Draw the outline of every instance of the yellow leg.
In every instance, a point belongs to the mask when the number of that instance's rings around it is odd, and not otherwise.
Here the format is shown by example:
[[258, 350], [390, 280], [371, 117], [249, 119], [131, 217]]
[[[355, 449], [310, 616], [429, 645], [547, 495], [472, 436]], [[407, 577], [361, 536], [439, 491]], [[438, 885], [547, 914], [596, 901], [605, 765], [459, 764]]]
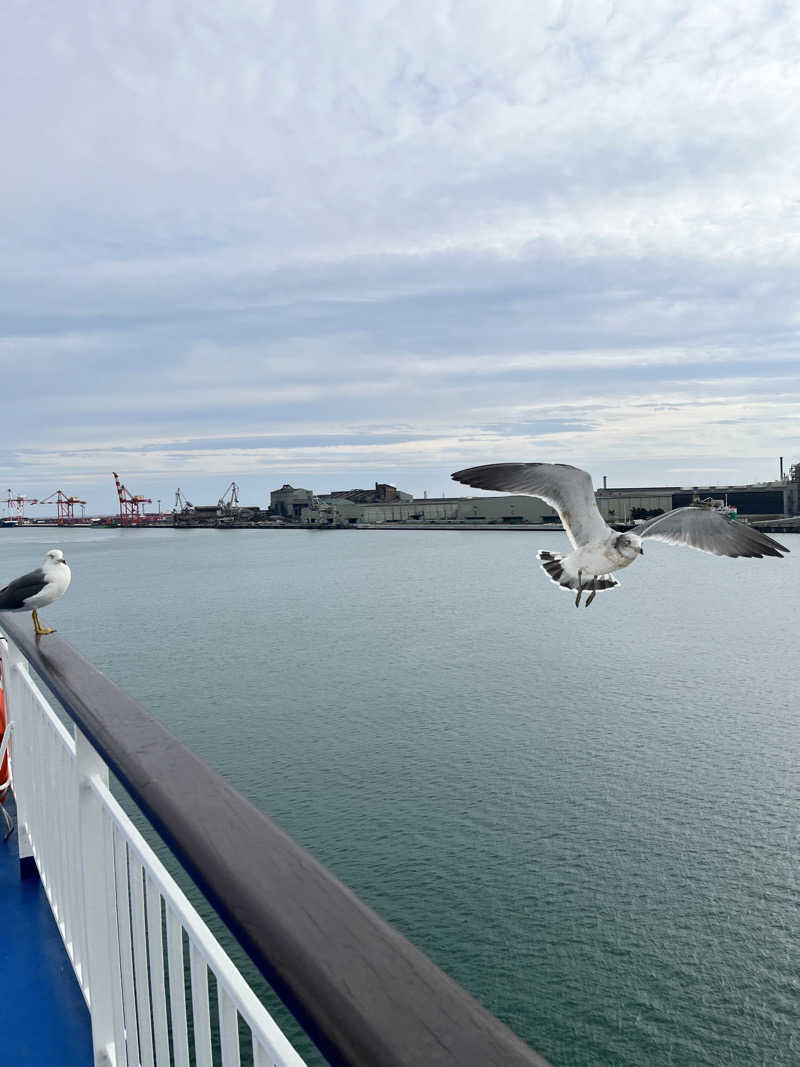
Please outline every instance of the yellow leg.
[[53, 629], [48, 628], [41, 626], [36, 609], [32, 611], [35, 634], [38, 636], [50, 634], [57, 632]]

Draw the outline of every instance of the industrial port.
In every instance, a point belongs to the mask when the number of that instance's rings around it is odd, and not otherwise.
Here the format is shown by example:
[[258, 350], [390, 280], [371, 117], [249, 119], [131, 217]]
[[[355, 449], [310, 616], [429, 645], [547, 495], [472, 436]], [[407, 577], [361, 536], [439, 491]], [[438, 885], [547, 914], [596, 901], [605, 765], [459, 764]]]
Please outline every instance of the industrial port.
[[[242, 504], [237, 483], [232, 481], [214, 504], [193, 504], [178, 487], [170, 510], [152, 509], [153, 498], [131, 492], [116, 473], [112, 471], [119, 510], [106, 516], [86, 516], [86, 501], [59, 489], [40, 500], [9, 489], [5, 498], [6, 514], [0, 521], [1, 526], [166, 527], [232, 529], [423, 529], [560, 529], [558, 514], [540, 499], [523, 495], [415, 497], [386, 482], [375, 482], [374, 488], [344, 490], [322, 494], [286, 483], [269, 493], [269, 502]], [[781, 458], [779, 479], [744, 485], [608, 487], [606, 477], [595, 495], [602, 515], [610, 525], [623, 528], [674, 508], [694, 504], [718, 508], [733, 517], [775, 531], [800, 532], [800, 463], [793, 464], [786, 476]]]

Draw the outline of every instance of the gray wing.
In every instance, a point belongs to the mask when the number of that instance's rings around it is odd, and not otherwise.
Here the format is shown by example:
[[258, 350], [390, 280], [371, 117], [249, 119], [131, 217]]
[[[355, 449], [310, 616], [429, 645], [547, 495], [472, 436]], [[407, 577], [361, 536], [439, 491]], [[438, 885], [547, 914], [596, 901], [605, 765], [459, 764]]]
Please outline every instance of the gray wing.
[[602, 518], [597, 507], [590, 474], [571, 465], [538, 463], [501, 463], [472, 467], [451, 474], [454, 480], [473, 487], [529, 495], [541, 498], [558, 512], [574, 548], [604, 540], [612, 533]]
[[12, 581], [4, 588], [0, 590], [0, 610], [17, 610], [25, 607], [24, 601], [39, 592], [46, 583], [47, 579], [42, 569], [37, 569]]
[[684, 545], [721, 556], [761, 558], [765, 556], [781, 557], [788, 549], [762, 532], [707, 508], [682, 507], [655, 518], [635, 528], [632, 532], [643, 538], [653, 538], [673, 544]]

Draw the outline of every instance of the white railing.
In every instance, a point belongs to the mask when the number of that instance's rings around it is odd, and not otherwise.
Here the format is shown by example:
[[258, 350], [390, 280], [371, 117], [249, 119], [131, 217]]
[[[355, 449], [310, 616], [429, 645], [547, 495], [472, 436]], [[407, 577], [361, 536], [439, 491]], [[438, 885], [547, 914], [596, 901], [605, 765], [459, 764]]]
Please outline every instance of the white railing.
[[239, 1067], [243, 1061], [258, 1067], [305, 1067], [302, 1060], [109, 790], [107, 766], [74, 724], [72, 736], [32, 678], [26, 660], [13, 643], [0, 639], [7, 711], [13, 726], [12, 759], [13, 788], [17, 806], [20, 860], [33, 858], [91, 1017], [94, 1060], [97, 1067]]

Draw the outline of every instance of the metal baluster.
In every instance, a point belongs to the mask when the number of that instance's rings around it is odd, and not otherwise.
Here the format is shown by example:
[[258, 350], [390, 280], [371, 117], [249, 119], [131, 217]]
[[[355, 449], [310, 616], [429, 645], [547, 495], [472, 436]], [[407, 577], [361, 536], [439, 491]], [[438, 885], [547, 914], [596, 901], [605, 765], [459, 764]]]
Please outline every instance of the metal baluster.
[[6, 697], [10, 719], [14, 724], [14, 746], [13, 757], [14, 795], [17, 808], [17, 828], [19, 859], [23, 869], [27, 860], [32, 862], [33, 854], [32, 845], [28, 831], [30, 817], [28, 811], [29, 799], [33, 785], [31, 773], [32, 767], [26, 758], [28, 735], [26, 728], [29, 724], [24, 715], [24, 677], [28, 672], [27, 662], [14, 644], [9, 640], [5, 660]]
[[52, 886], [52, 864], [48, 851], [45, 784], [54, 773], [47, 760], [47, 753], [43, 749], [44, 744], [42, 718], [35, 714], [35, 703], [30, 693], [26, 690], [27, 713], [31, 718], [33, 746], [31, 752], [32, 758], [42, 752], [41, 769], [38, 774], [34, 771], [32, 795], [30, 830], [32, 848], [39, 872], [40, 879], [52, 908], [54, 901]]
[[[42, 794], [45, 780], [52, 775], [52, 768], [47, 766], [46, 753], [42, 753], [41, 719], [33, 714], [32, 703], [27, 690], [23, 690], [26, 704], [25, 712], [30, 724], [30, 754], [41, 753], [39, 774], [32, 765], [31, 783], [29, 791], [29, 822], [28, 829], [32, 853], [35, 859], [40, 881], [49, 901], [53, 907], [50, 871], [50, 865], [46, 852], [45, 842], [43, 839], [45, 822], [42, 816], [44, 805]], [[54, 912], [58, 921], [59, 911]]]
[[74, 758], [65, 751], [58, 753], [52, 786], [52, 816], [55, 827], [54, 859], [57, 870], [59, 910], [64, 922], [64, 939], [75, 970], [79, 975], [79, 982], [85, 994], [88, 988], [85, 963], [86, 953], [81, 944], [84, 925], [78, 918], [80, 914], [76, 890], [76, 880], [80, 877], [77, 859], [80, 855], [80, 846], [73, 848], [72, 836], [67, 827], [67, 820], [72, 814], [68, 801], [69, 788], [75, 789], [77, 771]]
[[171, 1025], [174, 1062], [174, 1067], [189, 1067], [188, 1035], [185, 992], [185, 978], [182, 928], [172, 908], [167, 903], [166, 908], [167, 939]]
[[190, 941], [190, 967], [196, 1067], [212, 1067], [212, 1058], [208, 978], [207, 966], [194, 944]]
[[240, 1067], [240, 1055], [238, 1021], [238, 1011], [217, 974], [217, 984], [220, 1036], [222, 1059], [222, 1067]]
[[114, 851], [120, 966], [122, 982], [124, 1019], [127, 1043], [127, 1056], [129, 1064], [139, 1065], [139, 1039], [134, 986], [134, 968], [131, 929], [127, 845], [120, 831], [114, 830]]
[[158, 1067], [170, 1067], [165, 988], [162, 924], [161, 896], [149, 875], [145, 874], [146, 913], [151, 983], [151, 994], [154, 1032], [155, 1056]]
[[[63, 788], [64, 806], [63, 826], [65, 844], [68, 856], [80, 855], [80, 832], [81, 822], [77, 772], [77, 755], [73, 756], [70, 747], [64, 747], [64, 784]], [[66, 888], [69, 899], [69, 910], [77, 927], [74, 931], [73, 943], [76, 947], [76, 958], [80, 964], [85, 990], [89, 988], [89, 953], [86, 924], [80, 921], [83, 894], [82, 873], [78, 865], [73, 862], [68, 864], [68, 884]], [[107, 770], [101, 761], [99, 773], [100, 780], [107, 781]], [[105, 849], [105, 840], [97, 844], [107, 858], [110, 854]], [[106, 911], [106, 923], [113, 923], [113, 913]], [[109, 925], [107, 937], [111, 938], [113, 928]]]
[[104, 874], [107, 913], [110, 921], [111, 974], [110, 979], [113, 986], [112, 998], [115, 1057], [115, 1067], [127, 1067], [128, 1061], [125, 1033], [121, 967], [120, 956], [119, 919], [117, 908], [115, 839], [113, 820], [107, 809], [103, 805], [104, 850], [107, 858]]
[[83, 888], [82, 926], [86, 933], [86, 975], [89, 992], [93, 1050], [96, 1064], [110, 1063], [114, 1042], [112, 946], [110, 942], [114, 932], [113, 915], [108, 910], [103, 872], [107, 863], [102, 805], [92, 786], [92, 778], [108, 785], [108, 769], [100, 757], [76, 726], [75, 731], [76, 758], [75, 769], [78, 784], [78, 802], [80, 849], [79, 853]]
[[140, 1054], [142, 1067], [154, 1067], [154, 1058], [148, 964], [144, 906], [143, 868], [138, 858], [131, 848], [129, 852], [129, 860], [133, 941], [136, 997], [139, 1029]]

